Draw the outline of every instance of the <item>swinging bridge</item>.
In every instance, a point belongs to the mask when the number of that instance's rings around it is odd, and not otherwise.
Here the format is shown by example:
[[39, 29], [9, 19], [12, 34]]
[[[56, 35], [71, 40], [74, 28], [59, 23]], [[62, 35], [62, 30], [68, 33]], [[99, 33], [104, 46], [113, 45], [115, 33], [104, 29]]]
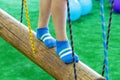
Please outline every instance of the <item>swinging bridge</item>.
[[[31, 45], [29, 39], [29, 32], [27, 27], [18, 21], [10, 15], [1, 9], [0, 10], [0, 37], [1, 37], [13, 46], [22, 53], [26, 56], [36, 64], [42, 68], [48, 73], [52, 76], [57, 80], [74, 80], [73, 67], [73, 65], [71, 64], [64, 64], [59, 58], [56, 54], [55, 52], [55, 48], [49, 49], [44, 46], [44, 45], [41, 41], [37, 40], [35, 36], [37, 34], [33, 31], [32, 30], [33, 38], [33, 39], [35, 43], [35, 52], [37, 53], [33, 54], [33, 53], [30, 47], [31, 47]], [[77, 64], [76, 62], [77, 77], [78, 80], [106, 80], [103, 77], [96, 72], [80, 61]]]

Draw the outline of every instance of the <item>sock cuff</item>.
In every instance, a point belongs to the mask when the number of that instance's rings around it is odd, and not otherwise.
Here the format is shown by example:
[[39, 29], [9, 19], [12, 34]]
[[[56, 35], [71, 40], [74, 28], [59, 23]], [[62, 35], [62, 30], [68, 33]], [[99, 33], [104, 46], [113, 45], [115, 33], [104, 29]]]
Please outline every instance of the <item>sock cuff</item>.
[[43, 27], [45, 28], [37, 28], [38, 33], [40, 31], [46, 30], [50, 30], [49, 29], [48, 27]]
[[48, 27], [44, 27], [46, 28], [38, 28], [37, 31], [37, 37], [40, 38], [43, 34], [48, 33], [49, 33], [49, 31]]
[[60, 41], [56, 40], [56, 46], [59, 47], [63, 45], [68, 46], [69, 46], [69, 41], [68, 40], [64, 41]]
[[56, 50], [57, 54], [62, 50], [68, 48], [70, 48], [69, 41], [68, 40], [64, 41], [58, 41], [57, 39], [56, 44]]

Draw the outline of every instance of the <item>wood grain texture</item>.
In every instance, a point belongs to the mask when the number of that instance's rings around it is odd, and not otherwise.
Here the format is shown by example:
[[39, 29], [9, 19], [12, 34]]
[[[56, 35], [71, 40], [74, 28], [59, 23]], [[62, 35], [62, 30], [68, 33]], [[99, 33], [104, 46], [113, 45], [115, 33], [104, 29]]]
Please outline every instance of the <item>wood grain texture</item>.
[[[55, 52], [55, 48], [50, 49], [46, 48], [42, 42], [36, 39], [35, 35], [37, 34], [33, 31], [33, 35], [35, 46], [35, 48], [36, 54], [33, 54], [31, 50], [31, 47], [29, 39], [29, 35], [28, 28], [24, 25], [11, 16], [7, 13], [1, 9], [0, 10], [0, 37], [1, 37], [13, 46], [22, 53], [26, 56], [36, 64], [42, 68], [48, 73], [52, 76], [57, 80], [74, 80], [73, 71], [73, 65], [71, 64], [68, 65], [63, 63], [56, 54]], [[106, 80], [103, 77], [94, 71], [86, 65], [83, 63], [79, 61], [76, 65], [77, 70], [78, 80]]]

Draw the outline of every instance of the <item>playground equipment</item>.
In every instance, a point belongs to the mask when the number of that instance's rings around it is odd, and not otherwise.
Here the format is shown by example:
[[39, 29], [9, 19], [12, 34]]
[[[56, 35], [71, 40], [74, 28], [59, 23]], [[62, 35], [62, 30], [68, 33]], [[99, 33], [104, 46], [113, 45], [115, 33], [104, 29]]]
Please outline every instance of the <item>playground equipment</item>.
[[[55, 53], [55, 49], [50, 49], [46, 48], [42, 42], [36, 39], [35, 34], [37, 34], [33, 31], [32, 30], [33, 37], [35, 44], [35, 52], [37, 53], [33, 54], [33, 53], [30, 47], [31, 47], [29, 39], [29, 32], [27, 27], [18, 21], [7, 13], [1, 9], [0, 10], [0, 36], [22, 53], [35, 63], [42, 68], [52, 76], [56, 79], [59, 80], [74, 80], [73, 73], [73, 65], [71, 64], [67, 65], [62, 62]], [[78, 76], [78, 80], [106, 80], [103, 77], [96, 72], [80, 61], [77, 64], [76, 62], [76, 67]]]
[[[48, 49], [44, 46], [42, 42], [38, 41], [35, 37], [35, 32], [30, 29], [30, 23], [28, 17], [29, 17], [28, 14], [27, 5], [24, 5], [25, 7], [28, 24], [28, 28], [24, 25], [16, 20], [8, 14], [2, 10], [0, 8], [0, 36], [2, 37], [19, 50], [25, 55], [33, 61], [50, 74], [56, 79], [59, 80], [94, 80], [105, 80], [104, 78], [94, 71], [87, 66], [83, 63], [79, 61], [78, 63], [75, 63], [74, 70], [75, 68], [77, 72], [73, 74], [73, 68], [72, 64], [67, 65], [62, 62], [59, 59], [57, 55], [55, 55], [55, 50], [53, 49]], [[103, 70], [102, 74], [104, 77], [104, 70], [106, 73], [106, 80], [109, 80], [108, 61], [107, 56], [108, 45], [108, 42], [110, 34], [110, 29], [112, 17], [112, 9], [113, 5], [111, 8], [109, 23], [108, 28], [108, 35], [106, 36], [104, 17], [104, 9], [103, 0], [100, 0], [101, 8], [101, 16], [102, 24], [103, 36], [104, 52], [105, 56]], [[71, 28], [70, 11], [68, 6], [68, 12], [69, 18], [68, 16], [69, 25]], [[79, 74], [77, 75], [78, 77], [76, 79], [74, 75]], [[70, 28], [70, 33], [71, 35], [72, 31]], [[112, 0], [112, 6], [114, 1], [115, 0]], [[69, 5], [69, 2], [67, 2], [67, 5]], [[32, 46], [32, 51], [30, 47], [30, 46]], [[32, 45], [35, 43], [35, 46]], [[29, 34], [30, 36], [30, 37], [28, 36]], [[54, 54], [49, 54], [52, 53]], [[64, 76], [63, 74], [64, 72]], [[71, 36], [72, 38], [72, 35]], [[36, 54], [33, 54], [34, 53]]]

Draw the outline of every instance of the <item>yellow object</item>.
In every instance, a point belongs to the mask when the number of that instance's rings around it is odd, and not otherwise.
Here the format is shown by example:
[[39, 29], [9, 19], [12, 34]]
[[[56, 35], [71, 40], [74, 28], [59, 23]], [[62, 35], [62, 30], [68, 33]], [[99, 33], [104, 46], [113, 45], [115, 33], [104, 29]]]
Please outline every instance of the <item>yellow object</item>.
[[31, 44], [32, 52], [35, 53], [35, 49], [33, 37], [31, 27], [29, 15], [28, 6], [27, 5], [27, 1], [25, 0], [24, 1], [23, 5], [24, 3], [24, 7], [26, 15], [27, 25], [28, 23], [29, 35], [30, 42]]

